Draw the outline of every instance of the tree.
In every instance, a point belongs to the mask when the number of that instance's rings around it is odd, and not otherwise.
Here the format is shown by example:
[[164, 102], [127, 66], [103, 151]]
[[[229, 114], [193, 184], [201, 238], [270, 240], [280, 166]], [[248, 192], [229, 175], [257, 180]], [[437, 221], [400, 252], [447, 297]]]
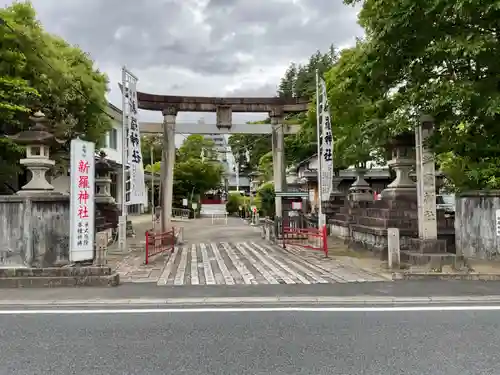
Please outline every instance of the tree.
[[[213, 141], [200, 135], [189, 135], [179, 149], [174, 170], [174, 194], [178, 197], [186, 198], [192, 195], [201, 195], [212, 189], [216, 189], [220, 186], [223, 170], [221, 163], [211, 157], [216, 155]], [[202, 150], [206, 153], [204, 159], [202, 156]]]
[[178, 151], [176, 159], [181, 162], [193, 159], [198, 159], [215, 160], [217, 157], [217, 152], [213, 140], [205, 138], [203, 135], [193, 134], [195, 135], [189, 135], [184, 141]]
[[220, 163], [209, 161], [203, 161], [199, 159], [194, 158], [176, 163], [174, 171], [174, 191], [176, 196], [181, 197], [188, 197], [192, 194], [201, 195], [212, 189], [216, 189], [220, 186], [222, 175], [222, 167]]
[[[108, 81], [106, 76], [93, 68], [93, 62], [87, 54], [58, 37], [45, 32], [37, 20], [35, 11], [29, 2], [14, 4], [0, 10], [0, 52], [0, 136], [11, 135], [27, 127], [30, 112], [40, 108], [51, 122], [51, 130], [57, 137], [69, 140], [77, 134], [88, 140], [96, 142], [98, 147], [103, 140], [105, 134], [111, 127], [110, 117], [106, 114], [107, 102], [105, 97]], [[0, 147], [0, 170], [4, 171], [18, 162], [20, 149], [4, 138]], [[55, 149], [53, 153], [56, 157], [59, 150]], [[67, 154], [68, 148], [63, 148], [63, 153]]]
[[[308, 63], [304, 65], [299, 65], [295, 63], [291, 63], [280, 82], [278, 89], [278, 96], [286, 98], [300, 98], [313, 99], [316, 89], [316, 69], [322, 74], [327, 71], [338, 58], [336, 50], [331, 46], [328, 52], [323, 54], [319, 50], [310, 57]], [[239, 165], [241, 173], [248, 173], [263, 169], [260, 163], [264, 156], [265, 163], [271, 161], [272, 166], [272, 140], [271, 135], [236, 134], [230, 136], [228, 142], [236, 161]], [[314, 154], [316, 150], [316, 121], [311, 125], [307, 115], [299, 114], [295, 115], [288, 115], [284, 122], [290, 124], [301, 124], [302, 128], [298, 134], [285, 136], [285, 154], [287, 164], [299, 162]], [[271, 118], [262, 121], [248, 122], [252, 124], [271, 124]], [[269, 171], [265, 170], [265, 174], [269, 175]], [[265, 168], [270, 167], [267, 163]], [[250, 160], [246, 161], [248, 155]]]
[[141, 136], [141, 148], [143, 159], [144, 165], [150, 165], [152, 161], [151, 160], [151, 149], [153, 149], [153, 158], [157, 161], [161, 160], [162, 151], [163, 147], [162, 137], [161, 135], [151, 134], [152, 135]]
[[[378, 114], [377, 101], [382, 99], [383, 91], [369, 91], [358, 82], [361, 78], [363, 66], [360, 64], [365, 53], [366, 45], [363, 41], [358, 41], [355, 47], [343, 50], [340, 57], [325, 75], [332, 128], [332, 133], [334, 137], [334, 165], [338, 170], [354, 165], [363, 164], [374, 158], [373, 153], [378, 150], [381, 144], [387, 142], [387, 134], [379, 132], [381, 127], [373, 125], [378, 121]], [[315, 107], [311, 112], [315, 114]]]
[[258, 193], [258, 197], [261, 201], [261, 210], [263, 216], [268, 216], [273, 219], [275, 215], [275, 197], [274, 184], [271, 182], [269, 182], [264, 184], [259, 188]]
[[258, 165], [258, 171], [261, 175], [261, 179], [266, 182], [271, 180], [273, 176], [273, 160], [272, 151], [270, 151], [260, 157]]
[[[486, 1], [471, 2], [464, 0], [426, 0], [416, 3], [404, 0], [365, 0], [359, 18], [368, 36], [367, 53], [361, 57], [362, 74], [370, 79], [362, 79], [359, 85], [370, 90], [380, 89], [386, 93], [385, 101], [380, 103], [381, 112], [385, 112], [387, 121], [377, 123], [380, 133], [395, 133], [413, 128], [421, 114], [430, 114], [435, 118], [437, 126], [434, 139], [430, 145], [436, 153], [442, 169], [459, 190], [500, 187], [500, 133], [498, 126], [500, 115], [500, 95], [498, 80], [500, 69], [498, 36], [500, 31], [498, 21], [500, 10], [496, 2]], [[346, 0], [346, 4], [359, 1]]]
[[[235, 160], [239, 164], [240, 173], [249, 173], [257, 170], [260, 158], [272, 149], [271, 135], [249, 134], [236, 134], [230, 136], [228, 142]], [[270, 118], [262, 121], [248, 122], [248, 124], [270, 124]], [[249, 156], [249, 160], [247, 162], [247, 156]]]
[[[321, 77], [335, 64], [338, 59], [338, 53], [332, 45], [327, 53], [322, 53], [318, 51], [311, 56], [307, 64], [299, 65], [292, 63], [286, 72], [279, 85], [278, 95], [282, 97], [292, 97], [308, 99], [312, 101], [316, 93], [316, 69]], [[287, 164], [297, 163], [313, 155], [317, 150], [316, 120], [314, 111], [313, 116], [310, 114], [292, 114], [287, 117], [287, 121], [291, 123], [300, 124], [301, 128], [297, 134], [285, 136], [285, 153]]]

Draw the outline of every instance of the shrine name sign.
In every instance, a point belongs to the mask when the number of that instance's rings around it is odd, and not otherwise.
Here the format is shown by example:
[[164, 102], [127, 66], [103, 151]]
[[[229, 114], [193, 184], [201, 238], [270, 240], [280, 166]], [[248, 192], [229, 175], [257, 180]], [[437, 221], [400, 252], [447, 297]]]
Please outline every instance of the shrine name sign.
[[74, 139], [71, 141], [70, 198], [70, 262], [76, 262], [85, 261], [94, 259], [95, 218], [95, 144], [79, 139]]

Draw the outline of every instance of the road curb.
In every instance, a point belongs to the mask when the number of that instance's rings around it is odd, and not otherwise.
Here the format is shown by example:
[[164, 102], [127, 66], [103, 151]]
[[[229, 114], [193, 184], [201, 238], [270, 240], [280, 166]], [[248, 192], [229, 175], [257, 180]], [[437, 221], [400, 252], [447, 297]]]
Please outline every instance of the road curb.
[[479, 281], [500, 281], [500, 274], [473, 273], [466, 273], [468, 274], [460, 273], [425, 273], [394, 272], [392, 275], [392, 280], [444, 280]]
[[492, 295], [488, 296], [465, 296], [457, 297], [453, 296], [421, 297], [364, 296], [342, 297], [295, 297], [291, 296], [275, 297], [242, 297], [214, 298], [210, 297], [204, 298], [164, 298], [110, 299], [91, 299], [79, 300], [75, 299], [57, 300], [8, 300], [0, 301], [0, 307], [13, 306], [104, 306], [108, 305], [119, 306], [199, 306], [204, 305], [208, 306], [221, 305], [231, 306], [250, 305], [295, 305], [299, 304], [318, 305], [403, 305], [452, 304], [466, 304], [477, 303], [500, 304], [500, 295]]

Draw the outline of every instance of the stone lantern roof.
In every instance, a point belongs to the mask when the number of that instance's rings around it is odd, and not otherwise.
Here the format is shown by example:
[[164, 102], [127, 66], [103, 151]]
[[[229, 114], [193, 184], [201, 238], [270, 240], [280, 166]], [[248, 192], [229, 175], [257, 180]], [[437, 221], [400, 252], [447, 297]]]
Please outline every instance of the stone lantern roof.
[[110, 164], [107, 159], [106, 160], [107, 155], [102, 149], [99, 153], [99, 158], [96, 163], [95, 166], [96, 172], [100, 174], [104, 174], [113, 171], [114, 169]]
[[64, 141], [56, 138], [53, 134], [49, 132], [47, 126], [46, 127], [47, 120], [43, 112], [37, 111], [29, 118], [34, 125], [28, 130], [22, 131], [15, 135], [9, 136], [15, 143], [23, 145], [45, 145], [49, 146], [55, 144], [63, 144]]

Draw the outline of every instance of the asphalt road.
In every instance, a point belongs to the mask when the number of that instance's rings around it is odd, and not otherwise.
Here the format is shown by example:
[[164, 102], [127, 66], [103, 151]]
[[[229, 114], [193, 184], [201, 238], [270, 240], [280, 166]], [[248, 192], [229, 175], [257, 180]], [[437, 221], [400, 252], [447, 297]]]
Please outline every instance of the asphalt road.
[[472, 375], [500, 373], [500, 314], [496, 311], [449, 311], [445, 312], [427, 311], [396, 312], [392, 311], [326, 312], [223, 312], [219, 311], [199, 312], [153, 312], [145, 313], [0, 315], [0, 375], [35, 374], [65, 375], [70, 374], [105, 374], [110, 375], [137, 374], [242, 375], [309, 374], [354, 374], [358, 375], [395, 374]]

